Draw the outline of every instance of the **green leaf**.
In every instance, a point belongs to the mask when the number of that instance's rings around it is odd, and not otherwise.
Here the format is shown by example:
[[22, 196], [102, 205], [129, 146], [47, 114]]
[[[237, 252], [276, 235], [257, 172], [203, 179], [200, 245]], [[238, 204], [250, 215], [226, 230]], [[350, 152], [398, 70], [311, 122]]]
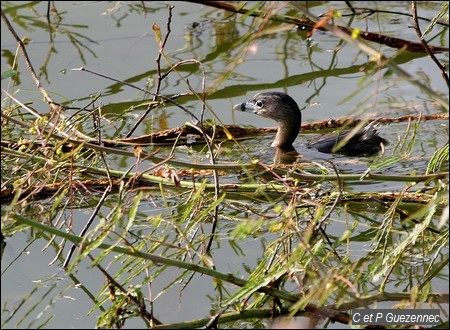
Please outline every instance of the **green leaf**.
[[17, 71], [15, 70], [10, 70], [3, 72], [1, 75], [1, 80], [3, 80], [13, 76], [17, 75]]
[[152, 27], [155, 34], [155, 38], [159, 46], [163, 45], [162, 44], [161, 30], [158, 24], [154, 23]]

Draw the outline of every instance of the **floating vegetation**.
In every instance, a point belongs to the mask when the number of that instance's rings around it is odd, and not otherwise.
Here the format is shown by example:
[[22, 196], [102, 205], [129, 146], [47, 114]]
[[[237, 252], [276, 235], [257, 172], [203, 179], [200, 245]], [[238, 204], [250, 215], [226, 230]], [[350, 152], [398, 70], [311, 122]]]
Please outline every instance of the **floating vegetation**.
[[[174, 28], [184, 15], [174, 15], [178, 2], [167, 6], [150, 2], [117, 3], [102, 12], [118, 24], [130, 14], [156, 18], [155, 13], [168, 15], [164, 27], [152, 20], [151, 28], [157, 50], [153, 70], [125, 80], [92, 69], [89, 58], [97, 55], [90, 45], [99, 43], [80, 33], [81, 26], [61, 23], [70, 11], [59, 11], [60, 2], [49, 2], [47, 16], [38, 13], [39, 3], [26, 4], [37, 17], [23, 14], [17, 4], [2, 2], [2, 38], [8, 32], [18, 45], [2, 75], [2, 138], [2, 262], [2, 283], [11, 277], [35, 273], [20, 263], [29, 253], [50, 256], [44, 268], [52, 270], [54, 275], [21, 280], [34, 287], [17, 299], [2, 288], [2, 327], [47, 327], [58, 319], [53, 307], [64, 298], [70, 309], [97, 318], [92, 327], [198, 328], [202, 327], [247, 328], [267, 327], [278, 320], [297, 322], [299, 315], [307, 320], [305, 327], [328, 327], [335, 322], [351, 326], [351, 310], [358, 308], [439, 308], [448, 301], [448, 95], [432, 90], [428, 83], [438, 84], [436, 75], [425, 71], [407, 73], [403, 65], [425, 55], [442, 77], [441, 85], [448, 85], [448, 75], [442, 68], [442, 51], [448, 52], [448, 24], [442, 21], [446, 6], [426, 20], [417, 13], [380, 12], [371, 8], [346, 7], [337, 9], [326, 3], [327, 14], [316, 17], [299, 3], [254, 2], [237, 5], [223, 2], [200, 2], [212, 12], [186, 25], [184, 38], [193, 43], [213, 31], [218, 44], [206, 55], [186, 47], [170, 52]], [[306, 103], [312, 107], [320, 92], [327, 88], [326, 78], [359, 74], [358, 90], [342, 90], [339, 103], [357, 99], [350, 115], [302, 123], [300, 134], [317, 134], [354, 127], [375, 121], [384, 125], [390, 139], [389, 147], [370, 157], [325, 156], [305, 150], [295, 162], [285, 164], [274, 162], [270, 142], [277, 128], [224, 124], [217, 109], [210, 107], [211, 99], [225, 100], [249, 92], [317, 83]], [[84, 66], [63, 71], [86, 81], [93, 77], [114, 83], [106, 92], [80, 97], [59, 95], [58, 87], [44, 82], [51, 78], [46, 73], [58, 51], [51, 47], [44, 66], [39, 73], [27, 40], [18, 31], [18, 26], [39, 26], [53, 37], [65, 37]], [[251, 54], [259, 52], [266, 42], [282, 38], [284, 47], [267, 48], [277, 54], [290, 54], [288, 48], [295, 44], [291, 33], [307, 47], [304, 59], [312, 70], [276, 81], [271, 77], [260, 84], [238, 71]], [[398, 19], [403, 24], [414, 25], [415, 33], [425, 30], [430, 42], [410, 40], [350, 27], [352, 19], [370, 19], [378, 15]], [[391, 86], [414, 87], [420, 94], [416, 103], [392, 97]], [[29, 101], [21, 90], [20, 80], [25, 76], [34, 83], [40, 100]], [[137, 92], [140, 99], [103, 102], [123, 87]], [[351, 48], [355, 59], [347, 68], [336, 66], [343, 47]], [[190, 120], [183, 125], [171, 127], [167, 110], [174, 109]], [[319, 67], [314, 55], [332, 52], [330, 68]], [[178, 309], [187, 310], [197, 308], [191, 318], [175, 315]], [[320, 32], [333, 40], [333, 48], [320, 44]], [[381, 94], [389, 101], [389, 111], [380, 111]], [[17, 239], [25, 244], [11, 253], [8, 248]], [[448, 315], [441, 314], [442, 326], [448, 322]], [[174, 84], [179, 93], [166, 92]], [[379, 45], [390, 50], [382, 54]], [[365, 53], [366, 61], [356, 60]]]

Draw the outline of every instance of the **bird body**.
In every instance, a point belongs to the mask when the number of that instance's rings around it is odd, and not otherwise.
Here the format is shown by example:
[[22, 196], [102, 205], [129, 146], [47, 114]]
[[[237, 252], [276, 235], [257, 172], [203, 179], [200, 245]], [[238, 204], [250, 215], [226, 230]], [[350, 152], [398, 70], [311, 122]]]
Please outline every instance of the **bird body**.
[[[275, 120], [279, 124], [276, 136], [271, 146], [276, 148], [278, 157], [282, 160], [292, 158], [292, 155], [299, 155], [293, 146], [293, 144], [300, 131], [302, 117], [300, 109], [294, 99], [287, 94], [278, 92], [263, 92], [255, 95], [249, 101], [237, 104], [233, 108], [234, 110], [249, 111], [266, 118]], [[332, 132], [311, 140], [307, 142], [307, 148], [316, 148], [319, 152], [328, 153], [338, 153], [350, 156], [369, 156], [374, 154], [381, 150], [388, 142], [378, 135], [376, 128], [376, 122], [372, 122], [367, 125], [358, 131], [350, 130], [345, 130], [338, 132]], [[343, 139], [348, 141], [338, 149], [336, 147]]]
[[[310, 140], [306, 144], [308, 148], [314, 148], [323, 153], [338, 153], [350, 156], [370, 156], [378, 152], [382, 149], [382, 145], [387, 145], [388, 143], [386, 140], [378, 135], [378, 131], [376, 130], [377, 122], [375, 120], [354, 133], [352, 129], [329, 133]], [[344, 144], [341, 148], [336, 149], [339, 143], [348, 138], [348, 142]]]

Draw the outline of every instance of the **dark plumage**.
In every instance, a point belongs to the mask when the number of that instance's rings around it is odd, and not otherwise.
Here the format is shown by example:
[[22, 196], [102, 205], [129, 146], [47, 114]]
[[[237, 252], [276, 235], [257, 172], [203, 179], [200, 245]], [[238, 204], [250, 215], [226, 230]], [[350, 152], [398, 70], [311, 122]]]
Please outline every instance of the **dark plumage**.
[[[277, 154], [283, 158], [287, 155], [291, 157], [298, 154], [293, 146], [293, 144], [300, 130], [301, 122], [301, 112], [296, 102], [288, 94], [277, 92], [264, 92], [257, 94], [249, 101], [238, 104], [233, 107], [234, 110], [251, 111], [261, 116], [275, 120], [279, 125], [275, 139], [271, 146], [277, 149]], [[387, 141], [378, 135], [374, 122], [373, 121], [357, 132], [350, 130], [345, 130], [338, 132], [332, 132], [311, 140], [307, 142], [307, 148], [314, 148], [323, 153], [338, 153], [350, 156], [369, 156], [381, 151], [382, 145], [386, 145]], [[351, 131], [353, 135], [350, 138], [347, 143], [337, 150], [333, 150], [336, 144], [344, 139]]]

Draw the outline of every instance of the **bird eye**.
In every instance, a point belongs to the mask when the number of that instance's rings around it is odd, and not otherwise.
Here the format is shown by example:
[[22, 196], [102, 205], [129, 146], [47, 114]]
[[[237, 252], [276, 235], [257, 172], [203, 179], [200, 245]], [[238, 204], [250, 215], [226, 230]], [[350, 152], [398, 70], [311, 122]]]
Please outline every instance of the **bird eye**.
[[264, 104], [261, 100], [257, 100], [259, 101], [256, 101], [255, 105], [259, 108], [262, 108]]

